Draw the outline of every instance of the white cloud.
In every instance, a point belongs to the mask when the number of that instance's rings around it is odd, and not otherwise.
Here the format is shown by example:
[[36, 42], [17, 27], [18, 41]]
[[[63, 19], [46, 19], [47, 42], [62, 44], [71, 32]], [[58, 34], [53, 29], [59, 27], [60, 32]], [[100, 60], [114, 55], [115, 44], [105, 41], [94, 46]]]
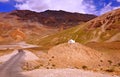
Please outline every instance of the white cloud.
[[[94, 0], [16, 0], [14, 1], [19, 2], [14, 6], [17, 8], [21, 10], [30, 10], [38, 12], [44, 11], [49, 9], [50, 10], [63, 10], [71, 12], [87, 13], [92, 14], [100, 15], [112, 10], [119, 8], [120, 8], [118, 5], [118, 7], [116, 6], [112, 6], [112, 2], [111, 2], [107, 4], [106, 5], [105, 0], [100, 0], [100, 5], [97, 6], [104, 6], [102, 7], [104, 8], [102, 8], [97, 11], [96, 12], [97, 8], [98, 7], [94, 5]], [[120, 0], [116, 0], [119, 1], [120, 1]]]
[[[90, 1], [84, 0], [25, 0], [27, 1], [23, 0], [16, 0], [17, 2], [21, 2], [23, 3], [18, 3], [14, 6], [17, 8], [21, 10], [30, 10], [34, 11], [39, 12], [46, 10], [49, 10], [47, 9], [52, 10], [63, 10], [71, 12], [87, 13], [91, 13], [91, 14], [95, 13], [95, 7], [93, 3], [93, 0], [88, 0]], [[26, 2], [23, 2], [24, 1]]]
[[119, 7], [111, 6], [112, 3], [108, 3], [110, 4], [105, 5], [102, 9], [98, 11], [99, 16], [100, 15], [113, 10], [119, 8], [120, 8], [120, 5]]
[[0, 0], [0, 2], [8, 2], [10, 0]]
[[120, 8], [120, 6], [116, 7], [113, 8], [116, 9]]
[[74, 0], [68, 0], [70, 1], [66, 0], [58, 0], [60, 1], [55, 0], [51, 0], [49, 4], [49, 9], [53, 10], [51, 9], [56, 10], [64, 10], [74, 12], [80, 12], [85, 13], [85, 9], [84, 11], [85, 6], [82, 5], [82, 1], [84, 0], [75, 1], [77, 0], [72, 1]]
[[85, 0], [87, 1], [84, 0], [83, 4], [81, 5], [85, 7], [84, 9], [85, 13], [94, 14], [96, 14], [96, 6], [94, 4], [93, 0], [88, 0], [90, 1]]
[[100, 14], [103, 14], [107, 12], [112, 10], [114, 8], [110, 5], [113, 3], [110, 3], [105, 6], [100, 10]]
[[120, 2], [120, 0], [117, 0], [117, 2]]
[[[47, 10], [62, 10], [72, 12], [86, 13], [100, 15], [105, 13], [114, 9], [120, 8], [120, 6], [111, 6], [112, 2], [107, 4], [106, 4], [105, 0], [100, 0], [99, 3], [101, 3], [97, 6], [95, 6], [94, 1], [95, 0], [13, 0], [17, 2], [16, 3], [15, 7], [20, 10], [29, 10], [39, 12]], [[9, 0], [0, 0], [0, 2], [7, 2], [11, 0]], [[101, 10], [97, 9], [98, 6], [102, 6], [101, 7], [103, 6], [103, 8], [99, 9]], [[115, 0], [118, 2], [120, 2], [120, 0]], [[99, 11], [96, 11], [97, 10]]]
[[42, 0], [41, 1], [39, 0], [26, 0], [24, 3], [24, 0], [17, 0], [17, 1], [22, 3], [18, 3], [14, 6], [17, 8], [21, 10], [30, 10], [39, 12], [47, 9], [48, 8], [46, 2]]

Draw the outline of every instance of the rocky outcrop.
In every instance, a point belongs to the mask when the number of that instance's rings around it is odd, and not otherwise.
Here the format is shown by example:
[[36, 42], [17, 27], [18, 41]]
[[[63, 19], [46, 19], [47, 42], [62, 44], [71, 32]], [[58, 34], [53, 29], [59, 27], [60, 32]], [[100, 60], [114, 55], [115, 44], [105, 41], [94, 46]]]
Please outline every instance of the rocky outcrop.
[[[101, 27], [104, 26], [105, 30], [112, 30], [112, 29], [120, 30], [120, 22], [119, 21], [120, 21], [120, 9], [117, 9], [107, 13], [108, 13], [104, 14], [102, 16], [98, 17], [88, 22], [89, 25], [88, 25], [88, 27], [87, 27], [90, 31], [91, 29], [95, 29], [99, 27]], [[105, 25], [105, 26], [104, 25]]]
[[21, 29], [18, 29], [11, 31], [10, 35], [14, 40], [19, 41], [23, 41], [26, 37], [25, 33], [20, 30]]

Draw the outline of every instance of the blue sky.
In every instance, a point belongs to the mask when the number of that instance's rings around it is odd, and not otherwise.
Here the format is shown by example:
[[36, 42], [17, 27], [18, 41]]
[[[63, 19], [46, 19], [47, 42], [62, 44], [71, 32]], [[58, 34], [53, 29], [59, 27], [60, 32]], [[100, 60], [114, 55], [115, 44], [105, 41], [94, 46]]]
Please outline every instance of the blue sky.
[[120, 0], [0, 0], [0, 12], [10, 12], [10, 11], [18, 9], [19, 10], [29, 10], [39, 12], [44, 11], [49, 9], [50, 10], [63, 10], [71, 12], [77, 12], [82, 13], [93, 14], [100, 15], [105, 13], [114, 9], [120, 8]]

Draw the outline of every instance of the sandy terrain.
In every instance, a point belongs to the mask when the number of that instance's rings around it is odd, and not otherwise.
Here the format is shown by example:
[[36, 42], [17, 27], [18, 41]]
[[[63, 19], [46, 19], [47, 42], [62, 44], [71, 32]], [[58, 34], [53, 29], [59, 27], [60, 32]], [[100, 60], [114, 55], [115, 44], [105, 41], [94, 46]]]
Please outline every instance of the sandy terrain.
[[36, 70], [22, 73], [24, 74], [31, 77], [118, 77], [120, 76], [115, 76], [114, 74], [114, 76], [106, 74], [91, 72], [93, 71], [88, 71], [73, 69], [40, 69]]
[[[30, 56], [33, 55], [32, 53], [28, 54], [25, 53], [29, 53], [25, 51], [27, 50], [23, 51], [25, 52], [16, 53], [16, 54], [14, 52], [16, 51], [12, 52], [15, 54], [12, 55], [8, 54], [9, 55], [5, 55], [1, 57], [0, 58], [6, 58], [8, 57], [7, 61], [4, 59], [5, 61], [0, 67], [0, 77], [117, 77], [119, 76], [114, 76], [106, 74], [91, 72], [93, 71], [86, 71], [74, 69], [38, 69], [36, 70], [23, 72], [23, 70], [21, 68], [22, 64], [25, 60], [26, 56], [28, 56], [30, 57], [26, 59], [29, 60], [31, 59], [32, 60], [34, 59], [35, 60], [37, 59], [36, 56]], [[4, 57], [5, 56], [7, 57]]]
[[[94, 50], [89, 48], [76, 43], [71, 45], [65, 44], [59, 45], [53, 48], [50, 51], [49, 50], [47, 55], [49, 55], [48, 60], [49, 58], [48, 63], [49, 63], [48, 66], [50, 66], [50, 62], [54, 68], [57, 68], [55, 69], [38, 69], [39, 67], [35, 70], [35, 69], [31, 71], [26, 71], [26, 72], [21, 69], [22, 66], [23, 68], [25, 61], [28, 64], [26, 68], [28, 68], [34, 65], [37, 65], [36, 61], [41, 59], [39, 56], [39, 58], [34, 54], [31, 52], [27, 50], [24, 50], [24, 52], [19, 52], [19, 54], [17, 50], [15, 50], [11, 53], [6, 55], [0, 56], [0, 62], [2, 62], [2, 64], [0, 66], [0, 77], [120, 77], [118, 76], [112, 75], [104, 73], [99, 73], [91, 71], [86, 71], [78, 69], [70, 69], [73, 65], [73, 67], [78, 64], [78, 66], [83, 62], [83, 63], [88, 62], [88, 60], [94, 63], [95, 61], [95, 64], [100, 57], [102, 55], [98, 52]], [[61, 67], [63, 67], [63, 64], [67, 65], [64, 67], [67, 68], [68, 66], [68, 69], [58, 69], [59, 65]], [[79, 61], [83, 61], [82, 62], [78, 63]], [[40, 56], [42, 57], [43, 55], [41, 54]], [[64, 64], [66, 63], [71, 63], [69, 64]], [[46, 55], [43, 56], [46, 57]], [[54, 63], [54, 67], [53, 65]], [[90, 65], [92, 65], [91, 63]], [[60, 49], [62, 50], [59, 50]], [[39, 66], [39, 63], [38, 64]]]
[[52, 48], [48, 51], [48, 56], [50, 57], [49, 59], [52, 64], [53, 65], [57, 68], [63, 68], [67, 67], [70, 68], [68, 67], [73, 68], [82, 68], [83, 66], [87, 66], [87, 68], [98, 68], [100, 63], [101, 63], [100, 60], [104, 60], [101, 53], [95, 50], [85, 46], [78, 43], [71, 44], [65, 43], [58, 45]]

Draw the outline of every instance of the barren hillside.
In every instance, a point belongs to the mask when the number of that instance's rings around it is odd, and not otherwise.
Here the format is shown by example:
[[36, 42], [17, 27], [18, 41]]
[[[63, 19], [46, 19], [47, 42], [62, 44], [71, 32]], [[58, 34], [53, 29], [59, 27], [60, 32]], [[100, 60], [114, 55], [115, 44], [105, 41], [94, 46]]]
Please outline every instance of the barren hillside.
[[27, 37], [25, 41], [29, 41], [29, 43], [37, 43], [36, 41], [42, 37], [45, 37], [49, 35], [53, 34], [57, 32], [62, 31], [67, 28], [69, 28], [88, 21], [96, 17], [97, 16], [85, 14], [73, 13], [61, 11], [53, 11], [47, 10], [49, 11], [41, 12], [39, 13], [27, 10], [17, 10], [7, 13], [0, 13], [0, 44], [9, 43], [9, 42], [13, 42], [14, 40], [9, 36], [11, 32], [13, 32], [15, 30], [20, 29], [25, 35], [26, 33], [26, 37]]
[[19, 20], [23, 21], [27, 21], [38, 22], [46, 26], [58, 28], [63, 27], [64, 29], [75, 26], [81, 23], [86, 22], [98, 16], [87, 14], [73, 13], [72, 13], [60, 10], [61, 11], [48, 10], [43, 12], [39, 12], [39, 13], [27, 10], [17, 10], [10, 13], [10, 15], [12, 15], [17, 16]]
[[68, 29], [64, 31], [58, 33], [44, 38], [39, 40], [38, 42], [40, 42], [37, 44], [42, 45], [43, 45], [49, 48], [51, 48], [48, 46], [53, 46], [58, 44], [66, 42], [71, 39], [75, 39], [74, 40], [83, 44], [85, 44], [91, 42], [116, 42], [118, 41], [119, 43], [120, 39], [120, 28], [119, 30], [120, 24], [120, 9], [115, 9], [117, 10], [114, 10], [98, 17], [92, 20], [91, 20], [84, 24], [77, 26], [73, 28]]

